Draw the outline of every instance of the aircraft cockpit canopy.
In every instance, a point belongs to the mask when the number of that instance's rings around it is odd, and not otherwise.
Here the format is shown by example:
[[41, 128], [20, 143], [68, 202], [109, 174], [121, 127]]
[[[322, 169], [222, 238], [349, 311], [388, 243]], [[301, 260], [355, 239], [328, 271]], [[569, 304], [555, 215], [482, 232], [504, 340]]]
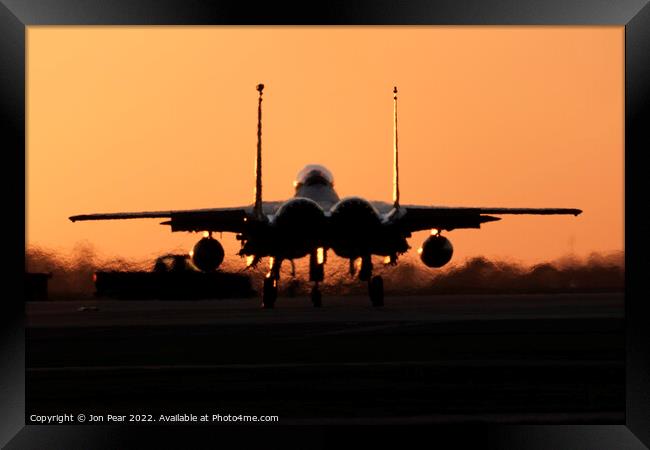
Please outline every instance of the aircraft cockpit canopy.
[[315, 164], [311, 164], [306, 166], [301, 170], [298, 173], [294, 182], [294, 187], [298, 188], [303, 185], [311, 185], [320, 184], [333, 186], [333, 177], [330, 171], [322, 165]]

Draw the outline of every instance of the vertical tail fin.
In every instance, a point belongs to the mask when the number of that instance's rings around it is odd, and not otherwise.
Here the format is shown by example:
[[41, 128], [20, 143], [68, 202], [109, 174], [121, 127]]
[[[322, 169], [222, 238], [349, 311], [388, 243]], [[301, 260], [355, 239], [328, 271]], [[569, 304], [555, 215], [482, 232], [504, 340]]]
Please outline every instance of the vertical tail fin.
[[258, 102], [258, 116], [257, 139], [257, 149], [255, 173], [256, 178], [255, 193], [254, 215], [258, 219], [263, 219], [262, 198], [262, 149], [261, 145], [262, 127], [262, 96], [264, 85], [259, 83], [256, 88], [259, 93]]
[[399, 201], [399, 176], [398, 153], [398, 134], [397, 127], [398, 129], [397, 114], [397, 87], [395, 86], [393, 90], [394, 110], [394, 148], [393, 179], [393, 206], [396, 210], [400, 208]]

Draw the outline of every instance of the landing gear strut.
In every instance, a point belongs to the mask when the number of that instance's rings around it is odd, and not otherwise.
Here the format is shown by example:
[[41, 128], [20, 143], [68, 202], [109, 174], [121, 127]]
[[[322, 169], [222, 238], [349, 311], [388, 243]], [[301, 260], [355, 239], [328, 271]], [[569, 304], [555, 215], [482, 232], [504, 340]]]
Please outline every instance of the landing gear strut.
[[277, 296], [278, 291], [277, 280], [271, 277], [265, 277], [263, 285], [262, 308], [267, 309], [273, 309]]
[[313, 306], [318, 308], [321, 307], [322, 303], [322, 296], [321, 292], [319, 288], [319, 283], [320, 282], [316, 281], [313, 286], [311, 291], [310, 296]]
[[384, 297], [383, 278], [380, 276], [372, 276], [373, 264], [370, 255], [362, 256], [361, 265], [359, 272], [359, 280], [368, 282], [368, 292], [372, 306], [376, 307], [380, 307], [384, 305]]
[[366, 255], [361, 258], [361, 266], [359, 272], [359, 279], [362, 281], [369, 281], [372, 275], [373, 266], [372, 261], [370, 255]]
[[310, 295], [313, 306], [317, 308], [321, 307], [322, 303], [322, 296], [319, 287], [319, 282], [323, 281], [324, 277], [324, 265], [326, 258], [326, 250], [323, 248], [318, 248], [311, 252], [310, 257], [310, 264], [309, 273], [310, 281], [314, 282]]
[[278, 284], [282, 260], [278, 259], [272, 259], [270, 270], [264, 279], [262, 298], [262, 308], [267, 309], [271, 309], [274, 307], [278, 292]]
[[370, 296], [371, 304], [375, 307], [380, 307], [384, 305], [384, 293], [383, 278], [380, 276], [373, 276], [368, 283], [369, 298]]
[[291, 279], [288, 284], [287, 289], [287, 296], [290, 297], [295, 297], [296, 293], [296, 289], [298, 288], [299, 284], [297, 279], [296, 278], [295, 264], [293, 259], [290, 260], [291, 266]]

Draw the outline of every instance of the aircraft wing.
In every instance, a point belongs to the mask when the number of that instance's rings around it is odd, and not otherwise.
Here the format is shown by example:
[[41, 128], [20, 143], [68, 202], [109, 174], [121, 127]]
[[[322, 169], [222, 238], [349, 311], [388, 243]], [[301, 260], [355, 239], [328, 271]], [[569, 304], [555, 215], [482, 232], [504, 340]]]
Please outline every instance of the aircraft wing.
[[583, 211], [578, 209], [562, 208], [491, 208], [467, 207], [402, 206], [397, 220], [401, 228], [407, 231], [412, 232], [436, 228], [440, 230], [450, 230], [458, 228], [479, 228], [482, 223], [501, 220], [501, 218], [492, 216], [509, 214], [522, 215], [578, 215]]
[[[169, 219], [160, 223], [171, 226], [171, 231], [190, 231], [243, 232], [253, 214], [251, 205], [244, 207], [233, 207], [187, 210], [106, 213], [79, 215], [68, 217], [72, 222], [98, 220], [145, 219], [150, 218]], [[266, 214], [272, 214], [281, 202], [264, 202], [263, 209]]]

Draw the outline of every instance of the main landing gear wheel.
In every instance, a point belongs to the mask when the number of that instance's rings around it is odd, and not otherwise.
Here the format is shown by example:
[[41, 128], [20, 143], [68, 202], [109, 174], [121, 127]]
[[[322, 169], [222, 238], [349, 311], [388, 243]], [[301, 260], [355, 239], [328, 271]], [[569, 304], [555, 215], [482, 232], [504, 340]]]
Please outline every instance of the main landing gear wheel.
[[372, 306], [376, 307], [380, 307], [384, 305], [384, 293], [383, 278], [380, 276], [373, 276], [368, 283], [369, 294]]
[[373, 268], [371, 257], [368, 255], [361, 257], [361, 266], [359, 272], [359, 279], [362, 281], [366, 281], [370, 282], [372, 274]]
[[262, 308], [267, 309], [273, 309], [277, 296], [278, 291], [277, 286], [277, 280], [270, 278], [264, 278], [263, 290], [262, 303]]
[[313, 306], [317, 308], [321, 307], [322, 303], [322, 295], [318, 285], [318, 283], [315, 283], [312, 288], [310, 296]]

